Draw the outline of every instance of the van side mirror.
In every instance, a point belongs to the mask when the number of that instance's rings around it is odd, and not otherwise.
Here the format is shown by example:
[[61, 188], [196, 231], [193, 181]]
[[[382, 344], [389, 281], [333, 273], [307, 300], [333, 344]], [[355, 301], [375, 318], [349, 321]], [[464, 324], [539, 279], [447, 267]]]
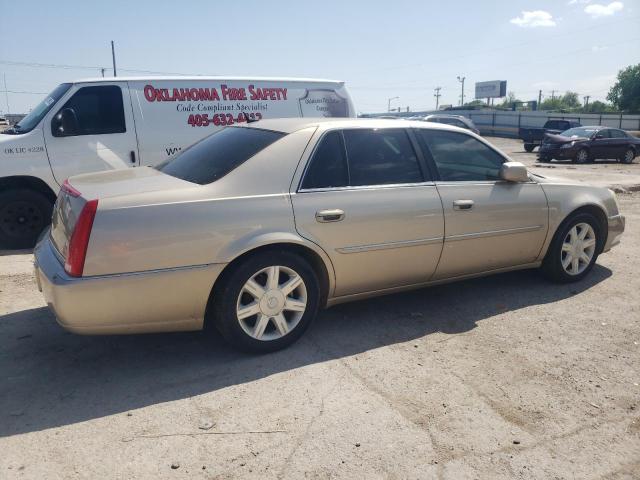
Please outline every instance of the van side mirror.
[[526, 166], [519, 162], [507, 162], [503, 163], [499, 173], [501, 179], [510, 182], [527, 182], [529, 178]]
[[78, 135], [79, 131], [79, 126], [77, 116], [73, 108], [64, 108], [54, 116], [51, 126], [52, 126], [52, 134], [54, 137], [58, 137]]

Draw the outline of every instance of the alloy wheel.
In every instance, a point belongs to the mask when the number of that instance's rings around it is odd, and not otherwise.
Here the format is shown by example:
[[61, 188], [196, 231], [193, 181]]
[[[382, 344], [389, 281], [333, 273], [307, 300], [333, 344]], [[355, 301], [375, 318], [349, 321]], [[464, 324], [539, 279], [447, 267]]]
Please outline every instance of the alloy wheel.
[[579, 150], [576, 156], [576, 159], [577, 163], [586, 163], [588, 160], [588, 153], [586, 150], [582, 149], [583, 150]]
[[628, 149], [625, 153], [625, 154], [623, 159], [624, 163], [632, 163], [633, 160], [635, 155], [632, 149]]
[[596, 247], [596, 235], [592, 226], [587, 223], [578, 223], [572, 227], [566, 235], [562, 244], [561, 260], [562, 266], [566, 273], [573, 276], [581, 274], [589, 265], [595, 253]]
[[246, 281], [239, 294], [236, 306], [236, 317], [242, 328], [252, 338], [263, 341], [270, 341], [284, 337], [296, 327], [302, 318], [307, 306], [307, 292], [305, 284], [301, 276], [291, 268], [283, 266], [269, 266], [255, 273]]

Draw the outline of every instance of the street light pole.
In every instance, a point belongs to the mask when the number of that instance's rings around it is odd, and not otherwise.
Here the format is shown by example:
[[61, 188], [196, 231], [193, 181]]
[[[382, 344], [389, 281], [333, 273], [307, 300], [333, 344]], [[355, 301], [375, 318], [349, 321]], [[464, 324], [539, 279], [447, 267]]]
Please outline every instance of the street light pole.
[[440, 91], [442, 87], [437, 87], [433, 90], [435, 91], [434, 96], [436, 99], [436, 105], [435, 109], [437, 112], [439, 104], [439, 100], [440, 96], [441, 96]]
[[390, 105], [392, 100], [395, 100], [401, 98], [397, 96], [395, 97], [388, 98], [388, 112], [391, 112], [391, 109]]
[[464, 104], [464, 85], [465, 79], [466, 77], [462, 76], [464, 77], [457, 76], [457, 80], [461, 83], [461, 99], [460, 106], [463, 106]]

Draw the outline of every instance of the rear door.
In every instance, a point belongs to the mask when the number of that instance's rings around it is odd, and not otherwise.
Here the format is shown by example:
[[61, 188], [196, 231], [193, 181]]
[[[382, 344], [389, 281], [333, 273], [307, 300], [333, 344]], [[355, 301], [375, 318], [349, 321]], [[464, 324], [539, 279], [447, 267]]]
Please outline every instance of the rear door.
[[629, 145], [629, 138], [625, 132], [621, 130], [617, 129], [610, 129], [611, 143], [610, 154], [609, 158], [622, 158], [624, 155]]
[[82, 173], [106, 170], [126, 168], [138, 165], [138, 151], [136, 134], [128, 87], [124, 84], [107, 82], [98, 84], [84, 84], [74, 85], [59, 108], [52, 110], [44, 121], [44, 132], [47, 151], [54, 175], [58, 183], [62, 183], [68, 177]]
[[614, 157], [616, 155], [612, 155], [612, 150], [615, 150], [612, 145], [612, 142], [610, 133], [610, 129], [602, 129], [596, 133], [591, 141], [590, 151], [593, 158], [598, 159], [605, 159]]
[[325, 133], [316, 145], [299, 187], [292, 197], [297, 230], [302, 236], [319, 245], [327, 252], [333, 264], [336, 279], [335, 296], [341, 296], [425, 282], [434, 274], [441, 251], [444, 229], [441, 203], [436, 187], [419, 159], [416, 145], [407, 129], [394, 128], [390, 129], [364, 129], [332, 130]]
[[434, 279], [441, 279], [482, 272], [534, 262], [538, 257], [547, 233], [548, 219], [548, 209], [546, 197], [540, 185], [532, 181], [521, 183], [506, 182], [499, 178], [500, 167], [507, 159], [486, 144], [467, 134], [435, 129], [417, 129], [417, 134], [424, 144], [424, 149], [431, 157], [439, 177], [436, 184], [442, 200], [445, 223], [445, 232], [443, 252]]

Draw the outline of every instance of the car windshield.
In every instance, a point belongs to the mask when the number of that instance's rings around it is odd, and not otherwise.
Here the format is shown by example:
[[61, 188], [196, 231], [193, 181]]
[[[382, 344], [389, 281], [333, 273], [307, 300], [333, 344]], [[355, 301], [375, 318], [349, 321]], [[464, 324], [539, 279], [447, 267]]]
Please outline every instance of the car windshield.
[[34, 129], [45, 115], [49, 112], [60, 98], [68, 91], [72, 84], [70, 83], [63, 83], [57, 87], [27, 115], [18, 123], [13, 128], [13, 133], [20, 134], [28, 132]]
[[563, 131], [560, 135], [568, 137], [572, 137], [589, 138], [598, 130], [595, 128], [577, 127], [579, 128], [573, 128]]
[[209, 184], [221, 178], [263, 149], [285, 136], [285, 133], [262, 129], [241, 127], [228, 127], [207, 137], [193, 145], [174, 158], [159, 164], [155, 168], [164, 173], [200, 185]]

